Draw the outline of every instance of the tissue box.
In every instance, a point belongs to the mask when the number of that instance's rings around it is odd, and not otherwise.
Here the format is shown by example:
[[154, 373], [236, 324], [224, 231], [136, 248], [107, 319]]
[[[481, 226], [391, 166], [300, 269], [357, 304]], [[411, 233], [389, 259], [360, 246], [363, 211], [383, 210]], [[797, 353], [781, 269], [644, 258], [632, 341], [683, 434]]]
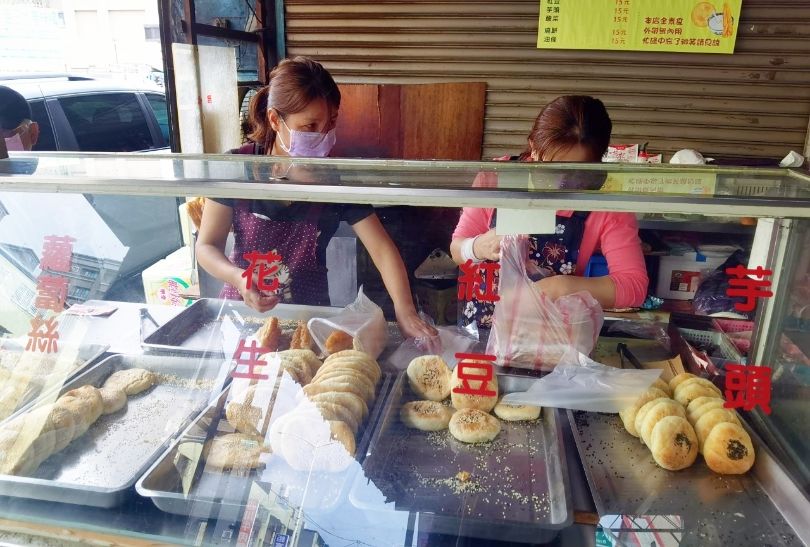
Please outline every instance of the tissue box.
[[194, 300], [180, 296], [188, 291], [192, 284], [193, 268], [191, 262], [191, 255], [189, 247], [182, 247], [164, 259], [157, 262], [142, 272], [142, 278], [146, 303], [176, 306], [190, 306]]

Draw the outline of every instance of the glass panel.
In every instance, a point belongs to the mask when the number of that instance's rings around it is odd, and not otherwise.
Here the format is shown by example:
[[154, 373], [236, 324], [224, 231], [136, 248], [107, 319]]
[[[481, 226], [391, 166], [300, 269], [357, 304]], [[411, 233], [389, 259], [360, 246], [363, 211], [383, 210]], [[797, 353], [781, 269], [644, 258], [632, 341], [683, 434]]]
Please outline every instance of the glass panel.
[[44, 101], [33, 101], [29, 103], [31, 108], [33, 121], [37, 122], [39, 127], [39, 135], [36, 143], [33, 148], [34, 151], [52, 151], [57, 150], [51, 122], [46, 110]]
[[[290, 199], [305, 185], [308, 192], [322, 201], [381, 204], [392, 203], [411, 205], [506, 207], [558, 210], [611, 210], [714, 215], [810, 217], [810, 177], [798, 171], [776, 169], [597, 164], [535, 164], [504, 162], [454, 162], [371, 160], [258, 158], [251, 156], [192, 156], [150, 155], [146, 157], [81, 156], [67, 155], [58, 157], [39, 156], [35, 175], [15, 182], [65, 190], [85, 176], [105, 182], [91, 183], [100, 187], [96, 192], [142, 193], [144, 185], [159, 182], [150, 192], [178, 196], [192, 181], [211, 195], [235, 198], [243, 192], [253, 192], [267, 199]], [[21, 172], [31, 171], [31, 161], [18, 160]], [[225, 183], [261, 183], [248, 188]]]
[[147, 150], [153, 147], [152, 137], [145, 117], [140, 104], [133, 93], [110, 93], [60, 98], [59, 101], [71, 126], [80, 149], [87, 151], [122, 151], [120, 152]]
[[166, 146], [170, 143], [170, 124], [165, 96], [147, 93], [145, 95], [148, 101], [151, 106], [161, 130]]

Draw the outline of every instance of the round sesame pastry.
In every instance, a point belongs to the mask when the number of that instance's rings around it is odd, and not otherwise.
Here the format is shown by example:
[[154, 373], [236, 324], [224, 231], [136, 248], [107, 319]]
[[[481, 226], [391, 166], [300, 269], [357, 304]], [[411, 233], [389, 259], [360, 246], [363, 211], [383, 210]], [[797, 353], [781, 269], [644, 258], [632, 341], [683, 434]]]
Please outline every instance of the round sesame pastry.
[[406, 371], [410, 387], [417, 396], [432, 401], [442, 401], [450, 395], [450, 388], [451, 370], [441, 357], [437, 355], [418, 356], [410, 362]]
[[448, 425], [451, 434], [458, 440], [467, 443], [480, 443], [493, 441], [499, 433], [501, 428], [499, 421], [494, 417], [486, 412], [480, 410], [468, 408], [460, 410], [454, 413]]
[[400, 410], [400, 419], [407, 427], [424, 431], [439, 431], [447, 428], [450, 420], [454, 412], [452, 408], [435, 401], [421, 400], [405, 403]]

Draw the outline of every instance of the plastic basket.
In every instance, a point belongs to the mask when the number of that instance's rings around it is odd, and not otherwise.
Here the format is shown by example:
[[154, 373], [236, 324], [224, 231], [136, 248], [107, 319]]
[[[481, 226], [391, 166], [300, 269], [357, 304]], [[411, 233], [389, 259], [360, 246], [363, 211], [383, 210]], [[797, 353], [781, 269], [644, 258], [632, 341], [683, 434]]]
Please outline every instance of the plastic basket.
[[722, 358], [728, 361], [732, 361], [735, 363], [746, 364], [746, 358], [741, 355], [731, 341], [722, 332], [694, 330], [695, 329], [678, 328], [679, 332], [684, 339], [691, 344], [700, 343], [712, 344], [718, 347], [718, 350]]
[[717, 329], [725, 333], [744, 332], [753, 331], [755, 325], [753, 321], [726, 319], [718, 318], [713, 321]]

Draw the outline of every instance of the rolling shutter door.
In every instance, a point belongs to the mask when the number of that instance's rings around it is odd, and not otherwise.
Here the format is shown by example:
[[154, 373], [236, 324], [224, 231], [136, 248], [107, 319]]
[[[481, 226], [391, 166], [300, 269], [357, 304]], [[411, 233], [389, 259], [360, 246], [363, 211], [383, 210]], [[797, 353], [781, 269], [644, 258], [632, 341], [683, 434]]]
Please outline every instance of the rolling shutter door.
[[522, 151], [534, 117], [547, 102], [561, 94], [589, 94], [604, 100], [614, 122], [613, 143], [650, 142], [650, 151], [669, 154], [681, 148], [695, 148], [707, 155], [780, 158], [790, 149], [803, 151], [810, 117], [810, 4], [800, 0], [784, 1], [744, 0], [735, 55], [723, 55], [600, 51], [539, 50], [535, 48], [539, 1], [402, 1], [380, 0], [361, 2], [285, 0], [287, 55], [307, 55], [323, 62], [340, 83], [414, 83], [460, 81], [485, 81], [488, 85], [483, 158]]

